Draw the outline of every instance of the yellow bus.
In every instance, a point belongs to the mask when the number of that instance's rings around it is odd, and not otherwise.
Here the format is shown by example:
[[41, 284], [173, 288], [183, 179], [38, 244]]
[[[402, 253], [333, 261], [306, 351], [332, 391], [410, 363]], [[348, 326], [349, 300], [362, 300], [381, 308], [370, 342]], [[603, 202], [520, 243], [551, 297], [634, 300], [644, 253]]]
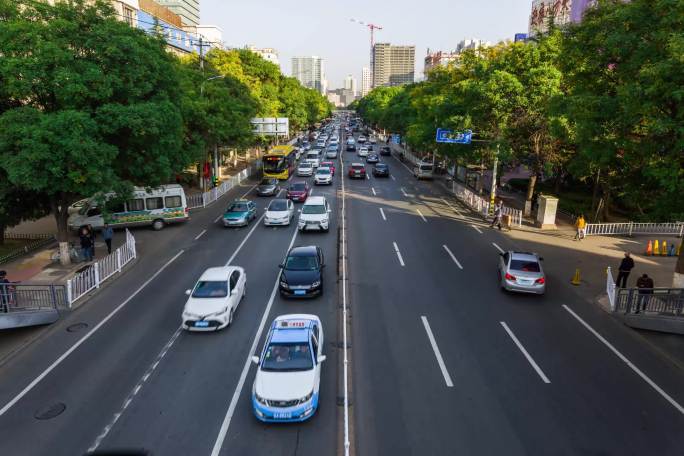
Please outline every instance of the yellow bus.
[[277, 178], [281, 180], [285, 180], [289, 178], [289, 176], [294, 174], [296, 165], [296, 151], [295, 147], [288, 145], [280, 145], [272, 148], [263, 158], [263, 169], [264, 177]]

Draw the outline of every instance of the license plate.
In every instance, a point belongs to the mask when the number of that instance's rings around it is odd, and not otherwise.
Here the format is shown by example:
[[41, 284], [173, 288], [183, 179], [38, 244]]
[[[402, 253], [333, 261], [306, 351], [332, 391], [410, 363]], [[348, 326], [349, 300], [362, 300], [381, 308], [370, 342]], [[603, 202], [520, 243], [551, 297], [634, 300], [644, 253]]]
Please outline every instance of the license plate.
[[291, 413], [289, 412], [275, 412], [273, 416], [275, 420], [276, 419], [290, 419], [291, 417]]
[[534, 282], [530, 280], [520, 280], [520, 283], [523, 285], [530, 285]]
[[198, 321], [193, 325], [196, 327], [207, 327], [209, 326], [209, 322], [205, 321]]
[[294, 294], [297, 295], [304, 295], [306, 294], [306, 290], [294, 290]]

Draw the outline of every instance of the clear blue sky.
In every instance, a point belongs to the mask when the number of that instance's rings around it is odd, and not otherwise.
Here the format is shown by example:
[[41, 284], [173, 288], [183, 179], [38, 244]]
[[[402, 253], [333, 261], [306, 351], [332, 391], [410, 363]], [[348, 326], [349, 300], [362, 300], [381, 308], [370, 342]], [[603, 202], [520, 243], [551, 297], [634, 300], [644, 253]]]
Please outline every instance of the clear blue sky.
[[383, 30], [376, 32], [376, 41], [416, 46], [416, 76], [422, 76], [423, 60], [428, 48], [435, 50], [451, 50], [463, 38], [478, 38], [494, 42], [513, 37], [515, 33], [526, 32], [532, 0], [353, 0], [324, 2], [309, 0], [252, 0], [248, 1], [222, 0], [201, 0], [201, 23], [221, 26], [225, 42], [230, 46], [241, 47], [251, 43], [259, 47], [273, 47], [279, 51], [281, 66], [285, 74], [290, 75], [291, 57], [298, 55], [317, 55], [325, 59], [325, 72], [331, 89], [341, 87], [345, 76], [351, 72], [360, 82], [361, 68], [368, 65], [370, 40], [368, 29], [348, 19], [353, 18], [383, 26]]

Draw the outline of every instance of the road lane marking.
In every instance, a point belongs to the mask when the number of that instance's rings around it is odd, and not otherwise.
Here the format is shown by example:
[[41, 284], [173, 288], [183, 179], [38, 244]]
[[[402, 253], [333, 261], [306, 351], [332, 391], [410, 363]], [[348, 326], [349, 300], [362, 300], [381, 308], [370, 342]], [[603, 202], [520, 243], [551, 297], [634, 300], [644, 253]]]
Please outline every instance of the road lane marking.
[[483, 234], [483, 233], [477, 226], [473, 225], [470, 226], [475, 229], [478, 233]]
[[218, 215], [214, 221], [214, 223], [218, 223], [218, 222], [223, 216], [223, 214], [220, 214], [219, 217]]
[[[257, 184], [259, 183], [255, 184], [246, 191], [240, 198], [243, 199], [256, 188], [259, 184]], [[220, 214], [214, 221], [213, 223], [218, 223], [221, 219], [223, 216], [223, 214]], [[281, 192], [279, 192], [278, 197], [280, 193]]]
[[402, 194], [406, 197], [408, 197], [408, 193], [407, 195], [403, 187], [400, 188]]
[[430, 327], [428, 320], [425, 316], [421, 316], [421, 319], [426, 332], [434, 353], [443, 376], [447, 387], [453, 387], [453, 384], [444, 362], [442, 356]]
[[397, 256], [402, 267], [405, 266], [403, 259], [396, 242], [393, 242], [393, 245]]
[[375, 189], [372, 187], [371, 188], [372, 192], [374, 196], [377, 196]]
[[[216, 440], [210, 456], [217, 456], [219, 455], [226, 436], [247, 376], [252, 362], [251, 358], [255, 352], [259, 341], [272, 307], [278, 289], [280, 274], [277, 275], [269, 300], [263, 314], [258, 328], [249, 351], [238, 382], [227, 411], [222, 423]], [[289, 252], [292, 247], [299, 232], [296, 228], [286, 252]]]
[[97, 436], [96, 440], [88, 450], [88, 452], [94, 452], [100, 445], [131, 403], [134, 398], [139, 392], [159, 364], [159, 362], [166, 354], [175, 342], [182, 330], [182, 326], [180, 326], [174, 333], [168, 342], [164, 346], [161, 351], [157, 356], [154, 363], [149, 367], [143, 376], [126, 398], [120, 410], [114, 416], [111, 422], [106, 426], [101, 434]]
[[463, 216], [461, 212], [456, 208], [449, 203], [446, 199], [442, 198], [440, 198], [441, 200], [462, 218], [463, 218]]
[[427, 219], [424, 216], [419, 209], [416, 209], [417, 212], [423, 221], [427, 223]]
[[505, 253], [505, 251], [497, 244], [493, 242], [492, 241], [492, 245], [497, 249], [501, 252], [499, 253]]
[[647, 383], [682, 414], [684, 414], [684, 407], [677, 402], [643, 372], [637, 367], [625, 356], [620, 352], [609, 342], [573, 311], [567, 305], [563, 304], [562, 307], [567, 311], [599, 340], [605, 345], [621, 360]]
[[366, 176], [367, 180], [370, 180], [370, 176], [367, 172]]
[[396, 181], [396, 178], [392, 175], [390, 175], [390, 178], [394, 181]]
[[207, 230], [205, 229], [197, 235], [194, 239], [195, 240], [197, 240], [206, 233]]
[[260, 226], [266, 214], [264, 213], [254, 224], [254, 225], [233, 253], [224, 266], [229, 266], [235, 258], [242, 248], [247, 241], [256, 229], [256, 228]]
[[443, 245], [443, 247], [450, 256], [451, 258], [460, 269], [463, 270], [463, 268], [459, 261], [456, 258], [449, 248], [445, 245]]
[[379, 210], [384, 221], [386, 221], [387, 220], [384, 212], [383, 208], [379, 208]]
[[169, 260], [149, 278], [131, 295], [111, 312], [99, 323], [91, 330], [80, 339], [49, 366], [18, 394], [0, 410], [0, 416], [3, 415], [39, 383], [53, 370], [58, 366], [72, 353], [124, 307], [175, 260], [185, 252], [181, 250]]
[[520, 350], [537, 373], [545, 383], [550, 384], [551, 382], [527, 351], [507, 325], [505, 322], [501, 321], [499, 322]]
[[[347, 315], [348, 309], [346, 289], [347, 287], [347, 278], [346, 274], [347, 268], [346, 226], [346, 206], [345, 183], [342, 179], [342, 198], [341, 221], [342, 225], [341, 230], [342, 254], [342, 294], [343, 308], [342, 315], [343, 337], [343, 386], [344, 408], [344, 452], [345, 456], [350, 456], [349, 422], [348, 375], [348, 355], [347, 328], [347, 323], [348, 319]], [[383, 219], [385, 218], [382, 207], [380, 209]]]

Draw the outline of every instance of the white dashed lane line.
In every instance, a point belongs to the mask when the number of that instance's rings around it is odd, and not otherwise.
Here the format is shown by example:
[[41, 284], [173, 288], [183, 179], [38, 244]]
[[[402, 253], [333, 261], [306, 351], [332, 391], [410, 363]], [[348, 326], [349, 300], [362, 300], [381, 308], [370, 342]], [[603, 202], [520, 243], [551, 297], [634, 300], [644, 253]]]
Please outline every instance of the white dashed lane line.
[[499, 250], [500, 253], [505, 253], [505, 251], [497, 244], [493, 242], [492, 241], [492, 245], [498, 250]]
[[387, 220], [384, 212], [383, 208], [379, 208], [380, 213], [384, 221], [386, 221]]
[[396, 242], [393, 242], [394, 249], [400, 263], [403, 268], [405, 265], [403, 258], [399, 249]]
[[419, 209], [416, 209], [416, 211], [423, 221], [427, 223], [427, 219], [424, 216]]
[[455, 256], [451, 251], [446, 245], [443, 245], [443, 247], [457, 266], [462, 270], [463, 270], [463, 268], [459, 261], [457, 260]]

